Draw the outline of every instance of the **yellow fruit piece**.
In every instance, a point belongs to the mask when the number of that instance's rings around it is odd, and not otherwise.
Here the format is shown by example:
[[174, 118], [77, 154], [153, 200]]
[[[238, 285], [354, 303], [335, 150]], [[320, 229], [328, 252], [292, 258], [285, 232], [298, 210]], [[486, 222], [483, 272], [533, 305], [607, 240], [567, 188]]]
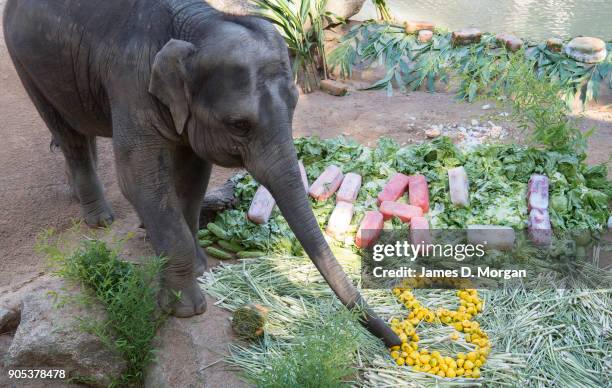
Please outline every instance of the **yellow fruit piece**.
[[399, 351], [392, 351], [391, 353], [391, 357], [394, 359], [396, 359], [400, 357], [400, 355]]
[[475, 378], [479, 378], [480, 376], [480, 372], [479, 368], [474, 368], [472, 372], [472, 377]]
[[482, 363], [480, 359], [476, 359], [478, 360], [474, 361], [474, 366], [477, 367], [481, 367], [482, 365]]
[[451, 368], [446, 371], [446, 376], [450, 378], [453, 378], [457, 376], [456, 371], [456, 370]]
[[469, 370], [473, 369], [474, 365], [474, 363], [472, 361], [468, 360], [466, 362], [465, 360], [464, 366], [463, 364], [464, 368], [464, 369]]
[[457, 366], [462, 367], [463, 367], [465, 360], [463, 359], [459, 359], [456, 361], [457, 365]]
[[405, 359], [401, 357], [400, 357], [396, 359], [396, 364], [400, 366], [403, 366], [405, 363]]
[[426, 354], [422, 354], [420, 357], [421, 362], [425, 364], [429, 363], [431, 358], [430, 356]]
[[415, 360], [412, 358], [409, 357], [405, 359], [405, 364], [411, 366], [415, 364]]
[[425, 365], [421, 367], [421, 370], [425, 372], [427, 372], [431, 370], [431, 366], [429, 364], [425, 364]]
[[397, 346], [393, 346], [389, 349], [394, 350], [400, 350], [400, 346], [395, 345]]
[[450, 334], [450, 339], [453, 340], [457, 340], [459, 339], [459, 335], [458, 332], [454, 332]]
[[478, 358], [478, 354], [475, 352], [469, 352], [467, 355], [467, 359], [473, 362]]
[[460, 359], [465, 359], [466, 357], [465, 353], [461, 352], [460, 352], [457, 354], [457, 358]]
[[465, 372], [463, 368], [457, 368], [457, 376], [461, 376], [464, 375]]

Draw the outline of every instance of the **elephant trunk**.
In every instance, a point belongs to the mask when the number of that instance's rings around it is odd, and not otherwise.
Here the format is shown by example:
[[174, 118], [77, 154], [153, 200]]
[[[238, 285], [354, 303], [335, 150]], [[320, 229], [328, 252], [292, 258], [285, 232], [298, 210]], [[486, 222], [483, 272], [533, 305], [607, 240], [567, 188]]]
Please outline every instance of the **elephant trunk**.
[[334, 256], [325, 240], [312, 210], [301, 178], [295, 149], [292, 141], [288, 141], [281, 145], [276, 144], [270, 152], [262, 152], [267, 156], [250, 166], [247, 162], [247, 169], [271, 192], [280, 210], [300, 243], [323, 277], [343, 304], [349, 308], [357, 306], [361, 307], [365, 314], [361, 321], [372, 334], [383, 340], [387, 346], [399, 345], [400, 341], [398, 336], [378, 317], [371, 311]]

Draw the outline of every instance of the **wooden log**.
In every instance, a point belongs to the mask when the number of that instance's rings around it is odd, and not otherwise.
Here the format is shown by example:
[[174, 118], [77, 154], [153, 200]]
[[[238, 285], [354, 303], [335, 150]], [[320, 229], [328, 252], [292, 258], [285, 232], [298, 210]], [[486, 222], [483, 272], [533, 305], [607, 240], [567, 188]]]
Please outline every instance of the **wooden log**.
[[237, 179], [235, 177], [229, 179], [221, 186], [214, 188], [207, 193], [202, 203], [199, 219], [199, 223], [200, 227], [206, 226], [209, 222], [213, 222], [217, 214], [228, 209], [234, 208], [239, 203], [238, 198], [235, 197], [234, 193]]

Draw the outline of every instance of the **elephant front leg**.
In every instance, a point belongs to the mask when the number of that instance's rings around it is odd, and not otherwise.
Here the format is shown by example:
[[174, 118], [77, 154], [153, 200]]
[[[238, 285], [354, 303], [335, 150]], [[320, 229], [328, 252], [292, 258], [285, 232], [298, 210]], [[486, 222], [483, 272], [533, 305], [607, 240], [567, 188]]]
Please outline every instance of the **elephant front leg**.
[[179, 147], [175, 153], [173, 166], [174, 166], [173, 176], [175, 185], [175, 189], [180, 202], [183, 215], [189, 227], [195, 241], [197, 258], [195, 264], [195, 272], [198, 277], [207, 269], [207, 258], [205, 253], [199, 245], [197, 234], [199, 227], [199, 220], [202, 203], [208, 184], [212, 167], [211, 163], [203, 160], [196, 155], [190, 147]]
[[162, 290], [160, 296], [160, 304], [165, 310], [178, 317], [187, 317], [203, 313], [206, 308], [206, 302], [196, 280], [195, 267], [198, 257], [198, 249], [191, 229], [184, 216], [181, 201], [177, 194], [172, 174], [175, 170], [173, 166], [174, 159], [172, 150], [159, 146], [136, 147], [128, 149], [115, 145], [119, 183], [124, 194], [135, 208], [147, 231], [156, 254], [165, 257], [167, 261], [162, 274]]

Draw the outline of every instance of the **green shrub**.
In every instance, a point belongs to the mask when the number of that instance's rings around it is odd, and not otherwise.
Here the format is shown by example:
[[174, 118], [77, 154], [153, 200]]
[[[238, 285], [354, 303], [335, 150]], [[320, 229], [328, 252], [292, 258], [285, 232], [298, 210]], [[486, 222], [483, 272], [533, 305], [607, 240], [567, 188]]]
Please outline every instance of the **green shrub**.
[[49, 255], [55, 270], [56, 275], [80, 286], [86, 293], [84, 299], [90, 298], [99, 302], [105, 309], [106, 317], [104, 321], [91, 321], [79, 318], [81, 329], [97, 335], [106, 346], [119, 352], [127, 363], [128, 369], [112, 386], [141, 385], [145, 366], [154, 359], [154, 349], [152, 343], [158, 329], [166, 318], [157, 310], [157, 295], [159, 288], [157, 279], [164, 263], [164, 259], [153, 257], [142, 265], [138, 265], [124, 261], [120, 258], [118, 250], [112, 249], [103, 241], [95, 239], [84, 240], [74, 252], [68, 254], [59, 247], [59, 243], [49, 244], [48, 240], [38, 245], [39, 250]]

